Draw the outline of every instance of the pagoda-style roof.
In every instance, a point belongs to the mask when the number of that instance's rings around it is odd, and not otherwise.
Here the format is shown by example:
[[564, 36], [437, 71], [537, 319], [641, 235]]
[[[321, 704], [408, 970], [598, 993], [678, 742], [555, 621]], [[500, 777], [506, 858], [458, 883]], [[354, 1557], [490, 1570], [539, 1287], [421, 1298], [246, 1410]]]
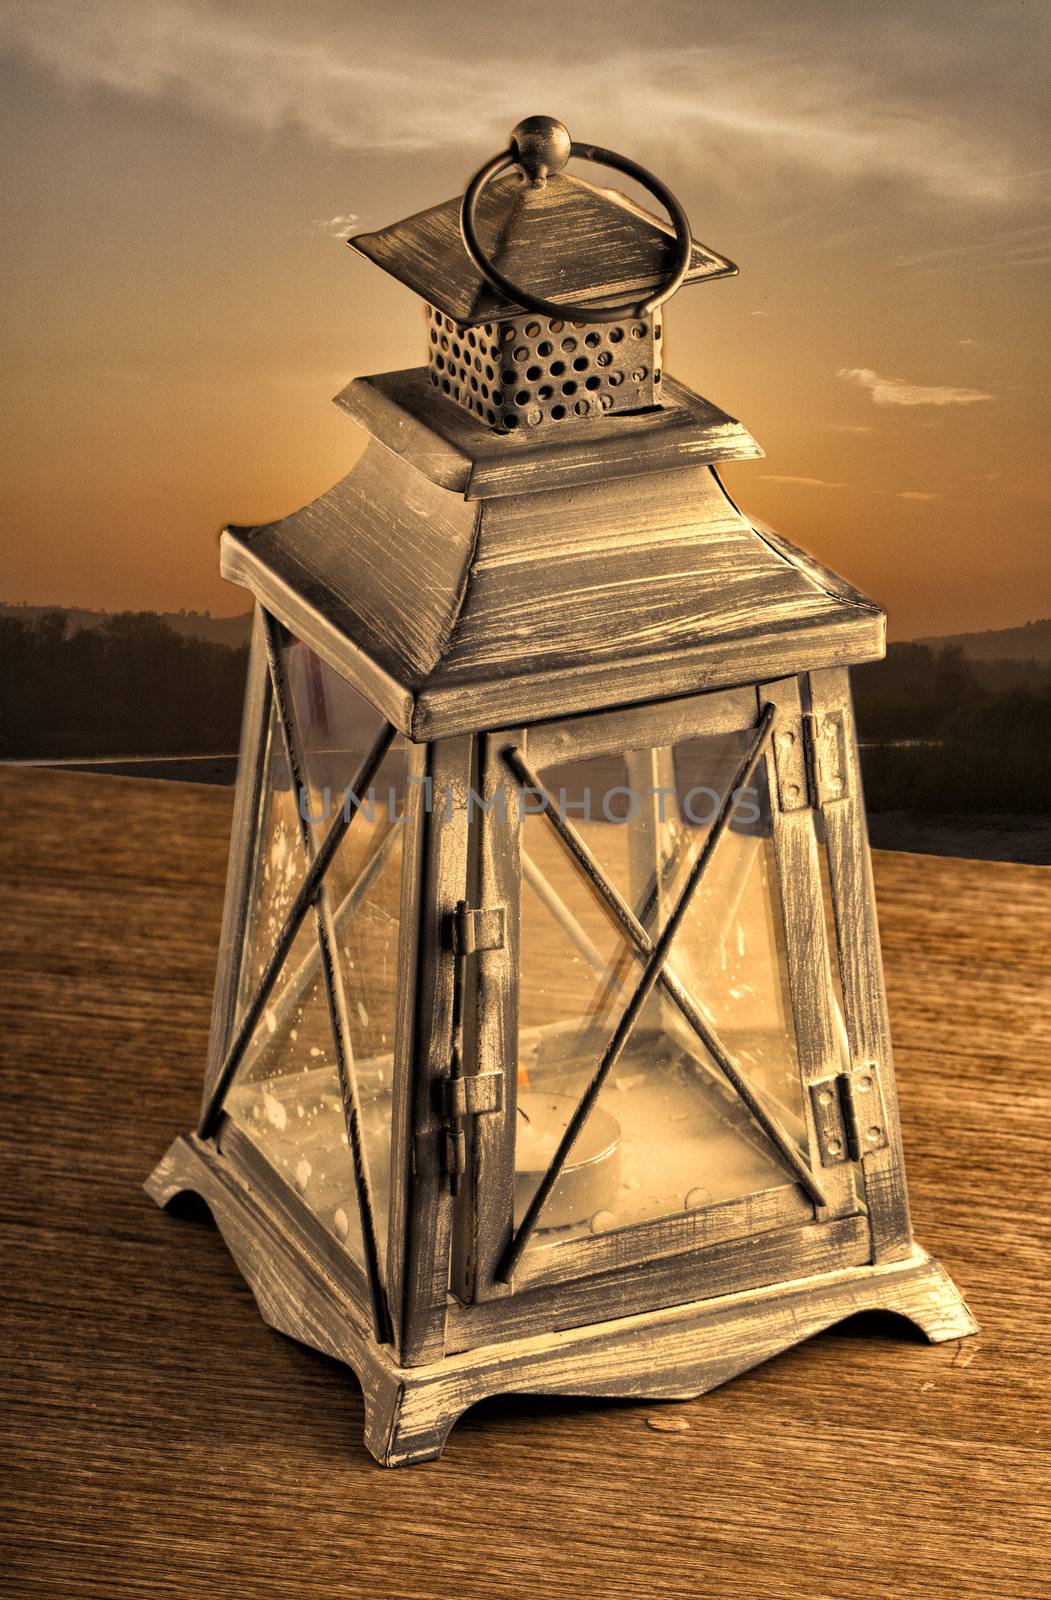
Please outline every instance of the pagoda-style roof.
[[[497, 178], [481, 193], [477, 210], [477, 233], [493, 264], [505, 277], [544, 298], [571, 300], [586, 304], [644, 296], [665, 276], [675, 257], [674, 230], [619, 192], [602, 189], [562, 172], [549, 177], [542, 185], [530, 185], [516, 169]], [[523, 310], [507, 301], [485, 281], [465, 249], [459, 229], [459, 196], [378, 231], [359, 234], [347, 242], [419, 295], [429, 304], [465, 326]], [[685, 282], [736, 274], [735, 264], [695, 242]]]
[[[530, 447], [515, 434], [503, 436], [441, 402], [420, 373], [357, 381], [339, 400], [375, 436], [356, 468], [327, 494], [287, 518], [255, 528], [229, 528], [222, 537], [222, 572], [248, 588], [298, 636], [366, 694], [400, 730], [416, 740], [679, 696], [880, 657], [885, 622], [880, 608], [769, 531], [753, 525], [726, 495], [711, 462], [759, 452], [741, 426], [680, 386], [669, 409], [616, 419], [620, 436], [569, 422], [560, 449], [523, 462]], [[628, 463], [626, 476], [610, 466], [619, 457]]]

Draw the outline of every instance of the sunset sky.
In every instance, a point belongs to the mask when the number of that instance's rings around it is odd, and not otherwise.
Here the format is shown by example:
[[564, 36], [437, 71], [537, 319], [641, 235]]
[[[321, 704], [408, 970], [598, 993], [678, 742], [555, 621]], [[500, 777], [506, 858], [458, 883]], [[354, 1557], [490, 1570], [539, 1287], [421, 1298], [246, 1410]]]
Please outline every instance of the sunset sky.
[[562, 116], [576, 137], [627, 152], [659, 172], [684, 201], [697, 238], [739, 262], [740, 277], [683, 290], [665, 316], [667, 369], [749, 425], [767, 457], [726, 471], [734, 497], [887, 606], [892, 637], [1004, 626], [1051, 614], [1047, 423], [1051, 160], [1046, 147], [1047, 7], [1018, 3], [673, 3], [498, 7], [403, 0], [212, 4], [80, 0], [74, 4], [0, 4], [0, 125], [6, 337], [2, 376], [0, 599], [99, 607], [244, 609], [244, 596], [218, 579], [216, 533], [222, 522], [271, 520], [313, 498], [348, 470], [361, 441], [328, 402], [350, 377], [423, 361], [423, 315], [412, 295], [345, 247], [346, 232], [374, 228], [455, 194], [523, 114]]

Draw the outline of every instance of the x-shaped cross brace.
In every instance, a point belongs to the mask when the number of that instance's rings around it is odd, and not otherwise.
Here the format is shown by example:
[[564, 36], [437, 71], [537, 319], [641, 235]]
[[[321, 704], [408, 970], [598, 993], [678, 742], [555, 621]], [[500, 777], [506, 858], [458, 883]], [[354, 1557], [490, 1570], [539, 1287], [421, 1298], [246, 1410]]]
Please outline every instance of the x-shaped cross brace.
[[631, 943], [644, 964], [635, 987], [524, 1216], [496, 1271], [497, 1280], [509, 1281], [599, 1092], [627, 1045], [648, 999], [658, 984], [671, 999], [814, 1202], [822, 1206], [826, 1199], [814, 1175], [777, 1117], [767, 1109], [738, 1064], [734, 1062], [667, 961], [673, 943], [713, 853], [728, 824], [736, 793], [749, 782], [764, 751], [776, 713], [769, 704], [761, 715], [750, 746], [722, 802], [719, 811], [656, 942], [600, 868], [584, 840], [562, 814], [519, 750], [505, 750], [503, 759], [520, 784], [545, 798], [544, 816], [578, 866], [607, 914]]
[[[279, 623], [265, 610], [261, 612], [271, 686], [283, 743], [307, 871], [286, 916], [275, 946], [225, 1057], [203, 1111], [198, 1130], [199, 1137], [208, 1137], [215, 1131], [225, 1098], [308, 909], [314, 908], [318, 958], [324, 981], [348, 1143], [351, 1154], [362, 1236], [363, 1253], [376, 1341], [389, 1344], [392, 1336], [388, 1305], [380, 1263], [373, 1203], [345, 991], [338, 959], [335, 923], [324, 876], [358, 809], [343, 806], [319, 844], [305, 804], [308, 776], [282, 656]], [[396, 731], [388, 724], [383, 727], [356, 773], [351, 792], [359, 796], [368, 790]]]

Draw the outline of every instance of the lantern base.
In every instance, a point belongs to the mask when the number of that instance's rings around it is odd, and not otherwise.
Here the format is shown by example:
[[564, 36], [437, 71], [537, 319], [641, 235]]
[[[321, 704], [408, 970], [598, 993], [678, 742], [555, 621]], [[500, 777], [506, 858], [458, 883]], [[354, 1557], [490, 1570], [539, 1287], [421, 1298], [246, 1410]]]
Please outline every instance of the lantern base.
[[855, 1313], [874, 1310], [890, 1311], [914, 1323], [932, 1344], [975, 1334], [978, 1326], [945, 1269], [917, 1246], [902, 1260], [842, 1269], [795, 1281], [469, 1350], [416, 1367], [399, 1367], [386, 1347], [377, 1346], [330, 1274], [302, 1250], [214, 1146], [194, 1138], [178, 1138], [148, 1179], [145, 1189], [162, 1208], [179, 1193], [191, 1190], [205, 1200], [268, 1325], [351, 1366], [361, 1382], [365, 1409], [365, 1445], [379, 1464], [395, 1466], [437, 1458], [454, 1423], [475, 1402], [503, 1392], [685, 1400], [694, 1398]]

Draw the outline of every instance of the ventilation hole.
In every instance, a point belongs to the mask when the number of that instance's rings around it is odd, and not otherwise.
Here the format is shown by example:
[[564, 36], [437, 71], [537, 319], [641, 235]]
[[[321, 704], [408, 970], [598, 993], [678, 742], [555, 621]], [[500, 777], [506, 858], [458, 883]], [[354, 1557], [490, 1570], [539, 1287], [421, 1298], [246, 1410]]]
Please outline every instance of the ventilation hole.
[[548, 324], [550, 330], [556, 333], [561, 332], [564, 328], [565, 325], [563, 321], [555, 319], [557, 320], [550, 320]]
[[551, 363], [550, 370], [551, 375], [557, 377], [563, 375], [566, 369], [565, 363], [559, 360], [557, 360]]
[[581, 372], [586, 370], [589, 364], [587, 356], [577, 356], [572, 363], [574, 371]]
[[467, 335], [467, 341], [472, 350], [476, 348], [477, 342], [475, 331], [470, 330]]
[[592, 375], [586, 380], [585, 385], [586, 389], [591, 390], [599, 389], [601, 382], [600, 376]]
[[553, 344], [549, 341], [543, 341], [537, 347], [537, 353], [542, 357], [550, 356], [553, 350]]
[[444, 358], [441, 353], [436, 353], [434, 359], [436, 367], [440, 370], [444, 368], [445, 363]]
[[501, 330], [500, 335], [501, 341], [507, 343], [512, 342], [515, 336], [515, 331], [514, 327], [510, 325], [505, 325]]
[[495, 411], [490, 408], [485, 411], [486, 420], [492, 425], [495, 425], [497, 419]]
[[609, 343], [615, 344], [621, 342], [624, 337], [624, 331], [621, 327], [617, 326], [610, 329], [608, 336]]
[[584, 344], [592, 348], [597, 347], [601, 341], [601, 336], [598, 332], [592, 331], [585, 335]]
[[491, 365], [487, 364], [484, 369], [486, 379], [492, 382], [495, 376], [493, 367]]
[[454, 340], [452, 347], [452, 352], [455, 359], [460, 360], [462, 353], [460, 344]]
[[608, 379], [610, 386], [617, 387], [624, 383], [624, 373], [619, 370], [614, 370], [609, 374]]
[[430, 331], [430, 339], [432, 343], [437, 344], [438, 340], [438, 332], [433, 326]]
[[505, 369], [500, 373], [500, 381], [506, 386], [512, 386], [516, 381], [516, 375], [513, 371]]
[[484, 398], [488, 400], [490, 396], [490, 391], [489, 387], [485, 382], [481, 386], [481, 392]]
[[613, 408], [614, 402], [614, 397], [605, 390], [598, 398], [599, 405], [602, 411], [609, 411]]
[[486, 323], [484, 326], [484, 331], [487, 336], [492, 337], [494, 330], [494, 325], [490, 323]]
[[638, 383], [644, 382], [648, 375], [648, 368], [641, 366], [632, 370], [631, 377], [633, 382]]
[[450, 392], [450, 384], [448, 378], [441, 380], [441, 387], [443, 392], [448, 395]]
[[577, 415], [583, 416], [588, 414], [591, 408], [591, 403], [585, 398], [581, 398], [575, 404], [574, 409]]
[[503, 416], [502, 420], [505, 427], [509, 429], [516, 429], [519, 424], [519, 418], [514, 412], [506, 412]]
[[443, 335], [440, 340], [441, 349], [446, 352], [448, 352], [450, 345], [449, 339]]
[[529, 359], [530, 353], [529, 349], [525, 346], [516, 346], [512, 352], [513, 357], [516, 361], [523, 362]]
[[477, 376], [472, 375], [470, 381], [471, 390], [477, 393], [479, 387]]
[[567, 337], [561, 341], [561, 349], [567, 353], [571, 353], [577, 349], [577, 340], [573, 337]]
[[639, 340], [645, 337], [646, 333], [645, 325], [641, 324], [634, 324], [631, 330], [631, 338]]
[[571, 380], [562, 385], [562, 393], [565, 395], [571, 395], [577, 392], [578, 386], [576, 382]]
[[662, 373], [659, 368], [654, 370], [653, 379], [655, 384], [660, 382], [662, 378]]
[[514, 403], [519, 406], [526, 406], [531, 398], [530, 390], [520, 390], [514, 394]]
[[535, 382], [542, 376], [542, 369], [535, 365], [528, 368], [525, 375], [528, 380]]
[[543, 384], [538, 388], [537, 393], [538, 399], [543, 400], [550, 399], [554, 392], [553, 386], [549, 384]]
[[430, 374], [431, 381], [434, 386], [438, 386], [440, 381], [436, 372], [432, 371]]
[[612, 356], [609, 351], [603, 350], [598, 355], [596, 359], [597, 364], [602, 367], [606, 367], [610, 365], [612, 361]]
[[498, 389], [492, 390], [491, 398], [494, 406], [499, 406], [503, 404], [504, 400], [503, 391]]
[[540, 324], [536, 321], [532, 321], [525, 326], [523, 331], [526, 337], [531, 338], [536, 338], [539, 334], [541, 330]]
[[554, 420], [562, 420], [566, 415], [566, 407], [560, 404], [551, 407], [551, 418]]

